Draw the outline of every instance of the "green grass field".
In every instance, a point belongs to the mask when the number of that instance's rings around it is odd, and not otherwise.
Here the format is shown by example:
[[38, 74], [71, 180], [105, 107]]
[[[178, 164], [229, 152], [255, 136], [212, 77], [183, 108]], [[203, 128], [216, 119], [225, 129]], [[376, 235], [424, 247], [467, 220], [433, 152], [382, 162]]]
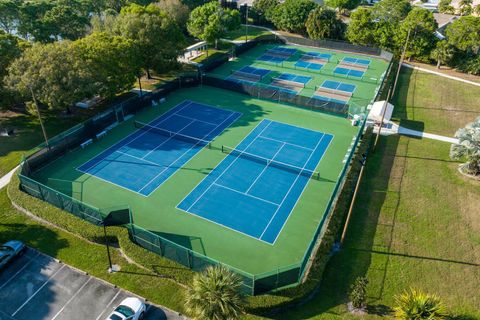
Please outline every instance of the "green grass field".
[[[209, 75], [222, 78], [230, 76], [232, 71], [241, 69], [242, 67], [250, 65], [254, 67], [272, 70], [257, 84], [260, 86], [269, 84], [273, 78], [277, 77], [282, 73], [289, 73], [297, 75], [313, 77], [299, 93], [301, 96], [311, 97], [314, 95], [316, 87], [321, 85], [326, 80], [331, 80], [349, 84], [355, 85], [356, 89], [352, 97], [349, 102], [350, 105], [363, 108], [369, 104], [375, 96], [375, 91], [382, 81], [382, 76], [386, 71], [388, 67], [388, 62], [383, 59], [360, 55], [315, 48], [292, 46], [283, 46], [289, 48], [294, 48], [299, 51], [281, 64], [276, 64], [255, 60], [259, 57], [267, 50], [277, 45], [259, 45], [254, 48], [239, 56], [232, 61], [221, 66], [212, 71]], [[332, 73], [337, 65], [344, 57], [362, 58], [372, 60], [369, 68], [365, 73], [363, 78], [359, 78], [342, 76]], [[314, 71], [310, 69], [301, 68], [294, 66], [302, 54], [307, 52], [316, 52], [333, 54], [330, 60], [320, 71]]]
[[158, 108], [150, 108], [140, 113], [136, 118], [142, 121], [147, 121], [156, 117], [185, 99], [242, 112], [243, 116], [215, 140], [214, 146], [238, 144], [262, 119], [266, 118], [333, 134], [336, 136], [317, 169], [323, 174], [320, 180], [311, 180], [301, 199], [289, 219], [275, 245], [270, 245], [179, 211], [176, 206], [226, 155], [219, 150], [213, 149], [205, 149], [200, 152], [165, 183], [147, 198], [137, 194], [76, 171], [76, 167], [135, 130], [131, 120], [120, 125], [110, 132], [105, 138], [83, 150], [72, 152], [41, 170], [36, 176], [40, 181], [60, 191], [101, 209], [112, 206], [128, 204], [132, 208], [136, 224], [193, 250], [252, 274], [259, 274], [275, 270], [280, 267], [300, 263], [322, 217], [340, 172], [344, 166], [342, 162], [353, 139], [358, 134], [358, 127], [352, 127], [349, 121], [343, 118], [253, 99], [247, 96], [208, 87], [204, 87], [178, 91], [170, 95], [167, 103]]
[[238, 41], [245, 40], [245, 35], [248, 31], [248, 40], [253, 40], [261, 36], [268, 35], [272, 33], [270, 31], [260, 27], [250, 26], [248, 26], [248, 30], [247, 31], [244, 25], [242, 27], [236, 30], [229, 32], [224, 38], [228, 40]]
[[[449, 144], [438, 141], [405, 137], [391, 136], [381, 138], [376, 152], [370, 155], [353, 214], [344, 249], [331, 259], [324, 274], [320, 292], [312, 301], [279, 317], [291, 319], [358, 319], [346, 310], [349, 288], [357, 276], [364, 275], [369, 278], [368, 293], [369, 314], [364, 319], [378, 319], [386, 315], [390, 315], [395, 304], [395, 296], [411, 286], [439, 296], [455, 319], [471, 320], [480, 318], [480, 215], [480, 183], [463, 177], [457, 172], [458, 162], [449, 159]], [[450, 135], [480, 114], [480, 88], [425, 73], [403, 69], [400, 79], [399, 88], [393, 102], [396, 108], [394, 116], [399, 122], [422, 128], [427, 132]]]

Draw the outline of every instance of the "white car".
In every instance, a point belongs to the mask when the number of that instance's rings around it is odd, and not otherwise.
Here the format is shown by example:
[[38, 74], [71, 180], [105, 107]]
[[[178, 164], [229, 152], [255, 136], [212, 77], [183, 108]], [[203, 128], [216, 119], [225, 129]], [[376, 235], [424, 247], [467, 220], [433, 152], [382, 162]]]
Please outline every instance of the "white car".
[[128, 297], [121, 302], [115, 309], [105, 320], [139, 320], [143, 319], [146, 310], [146, 306], [144, 302], [140, 299], [135, 297]]

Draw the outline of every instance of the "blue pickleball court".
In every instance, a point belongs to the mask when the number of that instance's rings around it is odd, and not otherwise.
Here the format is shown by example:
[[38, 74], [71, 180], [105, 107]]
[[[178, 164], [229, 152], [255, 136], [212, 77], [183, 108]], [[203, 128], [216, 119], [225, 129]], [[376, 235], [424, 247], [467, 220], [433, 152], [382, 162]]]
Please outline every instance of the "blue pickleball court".
[[100, 179], [145, 196], [149, 195], [154, 191], [210, 142], [238, 119], [242, 115], [237, 112], [221, 109], [191, 101], [184, 101], [164, 114], [145, 125], [142, 129], [137, 130], [125, 138], [104, 151], [77, 168], [81, 172], [94, 176]]
[[335, 74], [346, 76], [350, 76], [355, 77], [362, 78], [365, 72], [363, 71], [362, 71], [351, 69], [344, 67], [336, 67], [333, 72]]
[[226, 158], [179, 203], [177, 208], [201, 218], [270, 244], [274, 244], [288, 218], [310, 180], [317, 174], [315, 170], [333, 139], [332, 135], [265, 119], [250, 133], [235, 149], [228, 149]]

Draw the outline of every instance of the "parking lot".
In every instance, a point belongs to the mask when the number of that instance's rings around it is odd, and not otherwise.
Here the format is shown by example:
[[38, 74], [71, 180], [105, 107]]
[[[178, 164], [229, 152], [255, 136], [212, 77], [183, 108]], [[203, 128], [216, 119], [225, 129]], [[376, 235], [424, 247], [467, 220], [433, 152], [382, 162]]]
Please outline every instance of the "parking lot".
[[[111, 285], [72, 268], [32, 249], [27, 249], [25, 253], [0, 273], [0, 320], [42, 320], [46, 319], [57, 320], [96, 320], [105, 319], [114, 308], [126, 297], [133, 295]], [[175, 313], [152, 305], [147, 305], [147, 311], [144, 320], [175, 319], [185, 319]]]

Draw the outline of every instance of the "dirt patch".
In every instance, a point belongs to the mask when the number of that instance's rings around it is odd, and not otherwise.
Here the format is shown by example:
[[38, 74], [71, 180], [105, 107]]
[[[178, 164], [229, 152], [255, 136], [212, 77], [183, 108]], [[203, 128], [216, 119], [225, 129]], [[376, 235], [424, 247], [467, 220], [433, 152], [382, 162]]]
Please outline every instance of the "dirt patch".
[[19, 113], [8, 110], [4, 111], [0, 111], [0, 122], [1, 124], [2, 120], [12, 118], [21, 115]]

